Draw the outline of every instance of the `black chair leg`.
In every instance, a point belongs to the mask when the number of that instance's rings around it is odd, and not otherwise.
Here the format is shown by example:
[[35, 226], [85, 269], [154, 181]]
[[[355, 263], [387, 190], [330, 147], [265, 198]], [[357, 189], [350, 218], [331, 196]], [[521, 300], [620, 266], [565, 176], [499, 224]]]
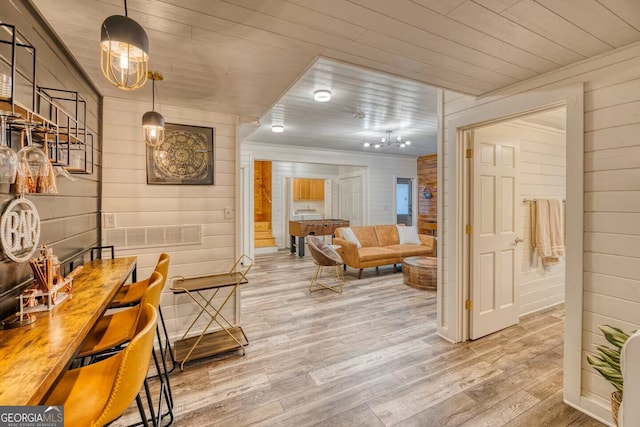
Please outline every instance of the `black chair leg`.
[[[163, 375], [160, 369], [160, 364], [159, 364], [157, 355], [155, 351], [152, 352], [155, 366], [158, 373], [158, 378], [160, 382], [160, 390], [158, 398], [158, 407], [157, 412], [159, 417], [158, 420], [159, 424], [162, 424], [162, 420], [167, 416], [169, 416], [169, 420], [167, 424], [164, 424], [165, 427], [171, 425], [173, 421], [173, 403], [170, 388], [168, 374], [163, 380]], [[163, 396], [167, 406], [167, 412], [163, 413], [162, 410], [162, 402]], [[158, 329], [157, 331], [158, 335], [159, 333]]]
[[147, 398], [147, 401], [150, 413], [150, 417], [152, 422], [152, 426], [154, 427], [158, 427], [158, 421], [156, 417], [155, 412], [153, 408], [153, 404], [152, 400], [148, 383], [148, 382], [145, 378], [144, 383], [144, 387]]
[[163, 353], [163, 360], [166, 360], [166, 352], [168, 351], [171, 361], [172, 365], [170, 370], [164, 372], [167, 374], [173, 372], [176, 366], [176, 363], [174, 355], [171, 349], [168, 333], [161, 307], [159, 305], [158, 310], [159, 314], [163, 331], [165, 336], [165, 343], [164, 347], [160, 347]]
[[149, 426], [144, 408], [140, 395], [139, 393], [136, 397], [136, 401], [137, 405], [141, 418], [141, 422], [145, 427]]

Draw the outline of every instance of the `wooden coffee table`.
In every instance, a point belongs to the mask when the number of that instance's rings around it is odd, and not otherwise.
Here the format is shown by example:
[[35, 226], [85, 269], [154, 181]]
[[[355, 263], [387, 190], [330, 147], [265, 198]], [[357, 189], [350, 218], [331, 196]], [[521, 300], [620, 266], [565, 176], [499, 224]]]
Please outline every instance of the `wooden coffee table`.
[[437, 290], [437, 258], [424, 256], [405, 257], [402, 267], [404, 283], [409, 286], [419, 289]]

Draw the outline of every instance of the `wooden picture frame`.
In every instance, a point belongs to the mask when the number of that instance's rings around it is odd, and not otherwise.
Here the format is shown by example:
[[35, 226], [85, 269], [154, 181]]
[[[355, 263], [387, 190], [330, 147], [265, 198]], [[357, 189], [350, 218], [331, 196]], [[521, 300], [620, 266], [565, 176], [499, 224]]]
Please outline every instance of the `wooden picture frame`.
[[147, 184], [156, 185], [214, 185], [214, 128], [166, 123], [165, 128], [165, 135], [163, 143], [156, 147], [147, 146]]

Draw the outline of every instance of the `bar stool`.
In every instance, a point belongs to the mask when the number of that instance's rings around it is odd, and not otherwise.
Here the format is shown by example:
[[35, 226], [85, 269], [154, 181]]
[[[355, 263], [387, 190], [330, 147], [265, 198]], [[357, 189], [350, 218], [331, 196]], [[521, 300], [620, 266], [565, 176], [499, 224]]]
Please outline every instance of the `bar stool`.
[[[170, 384], [169, 375], [175, 369], [176, 363], [174, 355], [170, 347], [170, 343], [168, 333], [160, 304], [160, 299], [161, 291], [166, 281], [170, 262], [170, 256], [166, 253], [161, 253], [154, 271], [162, 274], [163, 278], [162, 286], [159, 291], [157, 304], [152, 304], [157, 308], [160, 320], [159, 327], [161, 324], [164, 334], [164, 345], [158, 328], [157, 332], [158, 346], [163, 370], [157, 369], [158, 376], [164, 375], [164, 382], [166, 386], [167, 395], [166, 396], [169, 411], [161, 416], [170, 415], [171, 419], [170, 424], [173, 419], [173, 415], [172, 411], [173, 403], [172, 393]], [[108, 307], [111, 309], [129, 307], [140, 303], [150, 279], [146, 279], [123, 287], [114, 298]], [[170, 370], [167, 366], [167, 353], [168, 353], [172, 363]]]
[[[165, 281], [163, 276], [158, 272], [153, 272], [148, 280], [148, 284], [140, 304], [136, 306], [110, 314], [104, 315], [92, 329], [83, 342], [77, 356], [92, 363], [110, 356], [121, 351], [123, 345], [129, 342], [135, 334], [136, 324], [145, 303], [153, 306], [156, 310], [159, 305], [161, 293]], [[173, 406], [168, 377], [159, 376], [160, 382], [160, 393], [158, 401], [157, 412], [153, 409], [154, 405], [146, 379], [143, 383], [151, 416], [152, 424], [157, 427], [163, 417], [169, 416], [169, 422], [165, 425], [170, 425], [173, 420]], [[155, 366], [159, 375], [161, 371], [156, 352], [152, 351]], [[162, 402], [163, 396], [167, 405], [167, 412], [163, 414]], [[156, 332], [159, 337], [159, 331], [156, 326]]]
[[[139, 304], [148, 284], [149, 278], [129, 285], [123, 286], [113, 299], [108, 307], [109, 309], [127, 307]], [[164, 366], [166, 363], [166, 354], [168, 353], [172, 363], [171, 369], [167, 370], [165, 366], [165, 375], [167, 375], [175, 369], [176, 364], [175, 359], [170, 347], [169, 338], [161, 307], [157, 305], [158, 311], [165, 338], [164, 347], [158, 335], [159, 344]], [[154, 270], [161, 273], [166, 281], [170, 260], [169, 254], [161, 253], [158, 261]]]
[[136, 327], [136, 334], [126, 347], [119, 353], [96, 363], [65, 372], [51, 393], [45, 400], [43, 404], [48, 406], [63, 405], [65, 409], [65, 424], [73, 426], [103, 426], [113, 421], [124, 413], [135, 398], [145, 424], [146, 419], [139, 392], [145, 380], [153, 347], [154, 336], [153, 332], [157, 324], [156, 310], [149, 304], [145, 304], [142, 308]]
[[[106, 352], [111, 353], [123, 344], [128, 342], [134, 337], [139, 317], [142, 310], [143, 304], [138, 304], [140, 305], [110, 314], [106, 314], [98, 320], [81, 345], [77, 358], [95, 357]], [[142, 302], [150, 304], [155, 307], [155, 303], [159, 298], [164, 279], [160, 273], [154, 272], [147, 281], [148, 285], [142, 297]]]

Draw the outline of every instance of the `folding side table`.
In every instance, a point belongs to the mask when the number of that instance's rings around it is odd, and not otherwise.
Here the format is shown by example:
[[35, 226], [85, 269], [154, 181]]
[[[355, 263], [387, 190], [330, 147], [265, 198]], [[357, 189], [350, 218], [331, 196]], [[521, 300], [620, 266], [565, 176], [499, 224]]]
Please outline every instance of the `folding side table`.
[[[239, 285], [249, 283], [246, 275], [253, 265], [253, 260], [245, 255], [241, 255], [236, 261], [229, 272], [189, 278], [177, 276], [171, 278], [170, 287], [174, 294], [186, 293], [196, 303], [201, 307], [200, 311], [180, 340], [174, 342], [174, 358], [184, 372], [184, 365], [190, 359], [202, 358], [236, 349], [242, 349], [243, 355], [249, 342], [241, 327], [232, 325], [222, 314], [222, 310], [236, 293]], [[187, 337], [202, 315], [211, 317], [199, 335]], [[214, 301], [220, 290], [226, 288], [231, 288], [228, 294], [218, 306], [214, 306]], [[222, 329], [211, 332], [207, 332], [209, 328], [215, 322]], [[213, 291], [209, 297], [205, 296], [202, 291]]]

